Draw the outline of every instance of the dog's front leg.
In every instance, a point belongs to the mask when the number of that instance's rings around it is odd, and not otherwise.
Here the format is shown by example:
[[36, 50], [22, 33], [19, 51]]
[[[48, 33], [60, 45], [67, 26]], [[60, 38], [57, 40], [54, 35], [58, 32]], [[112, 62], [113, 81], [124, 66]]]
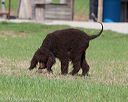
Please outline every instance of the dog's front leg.
[[48, 73], [53, 73], [53, 72], [51, 68], [55, 62], [55, 58], [52, 54], [52, 56], [49, 56], [48, 60], [46, 65]]
[[67, 59], [61, 59], [61, 74], [64, 75], [68, 74], [68, 70], [69, 60]]
[[74, 75], [78, 73], [80, 69], [81, 65], [80, 67], [80, 61], [74, 61], [72, 62], [73, 64], [73, 70], [69, 73], [73, 75]]

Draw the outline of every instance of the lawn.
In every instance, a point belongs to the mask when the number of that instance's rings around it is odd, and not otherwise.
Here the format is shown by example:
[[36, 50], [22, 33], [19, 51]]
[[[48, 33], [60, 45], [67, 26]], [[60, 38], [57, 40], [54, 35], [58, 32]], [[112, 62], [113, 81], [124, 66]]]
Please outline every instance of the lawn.
[[[57, 59], [57, 63], [53, 67], [54, 74], [52, 75], [44, 74], [40, 74], [36, 73], [36, 68], [32, 71], [28, 71], [29, 64], [32, 56], [35, 51], [41, 44], [43, 39], [45, 38], [46, 34], [58, 29], [68, 28], [68, 26], [50, 26], [37, 24], [25, 23], [18, 24], [2, 22], [0, 25], [0, 102], [127, 102], [128, 100], [128, 67], [127, 69], [128, 63], [128, 35], [125, 35], [118, 33], [110, 31], [104, 31], [102, 35], [98, 38], [90, 42], [90, 46], [87, 51], [87, 60], [90, 66], [90, 73], [89, 71], [90, 76], [86, 77], [74, 76], [69, 75], [65, 76], [60, 75], [60, 63]], [[81, 29], [90, 34], [95, 34], [93, 33], [99, 32], [97, 30], [87, 29]], [[70, 65], [70, 70], [72, 69], [72, 65]]]

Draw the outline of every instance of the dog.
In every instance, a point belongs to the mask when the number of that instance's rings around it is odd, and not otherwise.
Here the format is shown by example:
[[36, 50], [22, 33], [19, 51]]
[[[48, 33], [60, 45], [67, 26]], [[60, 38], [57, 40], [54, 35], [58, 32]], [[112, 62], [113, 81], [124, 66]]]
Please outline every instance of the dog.
[[97, 34], [93, 35], [87, 35], [85, 32], [78, 29], [71, 28], [67, 29], [59, 30], [53, 32], [47, 35], [39, 49], [38, 48], [34, 55], [31, 61], [31, 63], [29, 69], [30, 70], [31, 70], [36, 67], [37, 63], [41, 63], [39, 65], [39, 69], [42, 69], [47, 68], [47, 69], [49, 73], [53, 72], [51, 68], [55, 62], [55, 58], [57, 58], [60, 60], [61, 64], [61, 74], [64, 75], [68, 74], [68, 68], [69, 62], [71, 59], [73, 66], [73, 70], [69, 73], [73, 75], [74, 75], [78, 73], [81, 67], [82, 69], [82, 74], [83, 76], [88, 75], [89, 70], [90, 68], [86, 60], [86, 51], [89, 46], [89, 42], [94, 39], [98, 37], [102, 34], [103, 30], [103, 24], [99, 22], [101, 24], [102, 28]]

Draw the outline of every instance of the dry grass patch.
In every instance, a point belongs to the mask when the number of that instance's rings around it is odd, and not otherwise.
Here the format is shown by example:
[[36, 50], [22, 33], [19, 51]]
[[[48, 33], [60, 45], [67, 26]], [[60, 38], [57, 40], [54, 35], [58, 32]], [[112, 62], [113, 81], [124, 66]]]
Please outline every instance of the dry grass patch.
[[[28, 69], [30, 62], [29, 60], [18, 61], [12, 60], [14, 61], [0, 60], [0, 74], [14, 76], [23, 76], [23, 75], [32, 77], [37, 76], [44, 77], [50, 79], [63, 79], [70, 80], [81, 79], [85, 79], [87, 81], [95, 83], [100, 83], [110, 85], [117, 84], [124, 85], [128, 85], [128, 77], [127, 72], [128, 74], [128, 69], [126, 68], [125, 68], [128, 63], [128, 62], [118, 62], [117, 64], [117, 61], [107, 62], [108, 63], [104, 62], [103, 61], [101, 65], [98, 65], [98, 63], [94, 61], [89, 61], [90, 67], [91, 67], [90, 69], [89, 76], [84, 78], [85, 77], [80, 77], [81, 71], [81, 69], [78, 75], [74, 76], [68, 75], [64, 76], [60, 74], [60, 62], [57, 60], [56, 64], [52, 67], [54, 73], [52, 74], [47, 74], [49, 73], [45, 70], [43, 70], [43, 73], [39, 73], [35, 71], [37, 71], [37, 68], [33, 69], [35, 70], [29, 71]], [[72, 65], [70, 62], [69, 71], [69, 73], [72, 69]]]
[[102, 64], [96, 67], [95, 66], [96, 64], [91, 66], [93, 67], [90, 69], [90, 80], [95, 82], [102, 83], [109, 85], [115, 84], [128, 85], [128, 77], [127, 72], [128, 74], [128, 68], [127, 70], [126, 65], [128, 65], [128, 62], [124, 62], [118, 61], [120, 62], [116, 61], [113, 61], [109, 62], [103, 62], [99, 64]]
[[5, 31], [0, 31], [0, 36], [3, 37], [10, 37], [14, 38], [19, 37], [25, 37], [26, 33], [27, 32], [21, 31], [17, 32], [19, 31], [15, 31], [7, 30], [8, 31], [3, 30]]

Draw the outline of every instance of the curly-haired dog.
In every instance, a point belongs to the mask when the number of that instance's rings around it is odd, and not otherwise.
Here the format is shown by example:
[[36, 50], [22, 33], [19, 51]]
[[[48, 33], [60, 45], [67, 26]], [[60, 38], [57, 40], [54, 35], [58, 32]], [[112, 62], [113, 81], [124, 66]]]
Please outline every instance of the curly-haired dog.
[[102, 27], [101, 31], [98, 34], [89, 36], [84, 32], [80, 30], [76, 29], [70, 29], [58, 30], [47, 35], [43, 42], [41, 46], [35, 53], [31, 61], [31, 64], [29, 68], [30, 70], [34, 68], [39, 61], [41, 68], [45, 68], [46, 67], [49, 72], [52, 72], [51, 66], [55, 63], [55, 57], [57, 57], [61, 62], [61, 74], [67, 74], [68, 72], [68, 68], [69, 60], [71, 60], [73, 64], [73, 69], [71, 73], [73, 75], [77, 74], [81, 67], [82, 69], [82, 75], [84, 75], [84, 76], [88, 73], [89, 69], [89, 65], [87, 63], [86, 58], [85, 60], [86, 54], [86, 50], [89, 46], [89, 42], [93, 39], [94, 39], [101, 35], [102, 31], [103, 31], [103, 27], [102, 23], [100, 23]]

